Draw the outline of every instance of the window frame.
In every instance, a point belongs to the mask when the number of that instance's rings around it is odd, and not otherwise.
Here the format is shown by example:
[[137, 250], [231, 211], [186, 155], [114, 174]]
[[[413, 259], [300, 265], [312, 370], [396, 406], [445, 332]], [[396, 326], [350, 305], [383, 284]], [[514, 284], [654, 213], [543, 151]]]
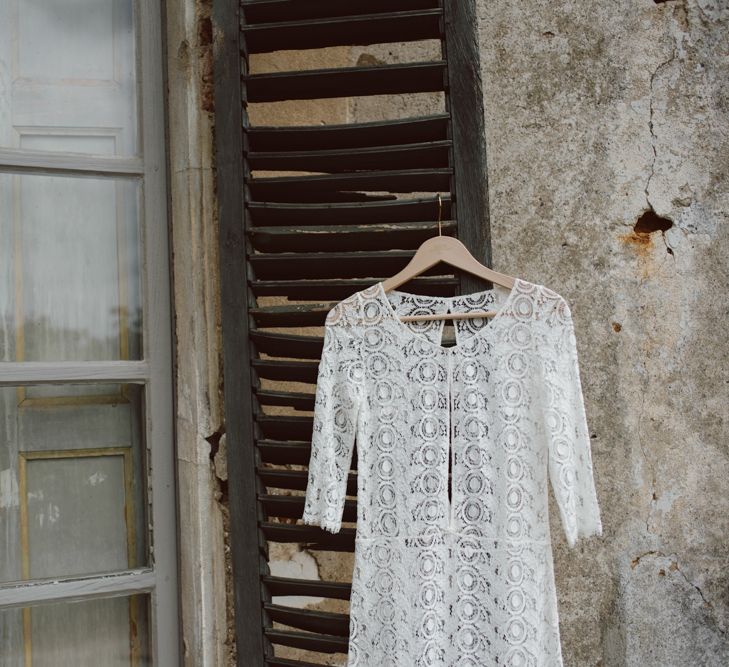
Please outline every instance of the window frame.
[[165, 122], [167, 115], [163, 44], [162, 3], [133, 0], [139, 148], [139, 156], [122, 158], [0, 148], [0, 172], [15, 174], [46, 174], [131, 179], [140, 184], [140, 255], [143, 356], [142, 360], [59, 362], [0, 362], [0, 387], [68, 383], [134, 383], [144, 387], [143, 420], [145, 427], [145, 480], [150, 508], [146, 518], [151, 523], [148, 566], [109, 573], [79, 576], [62, 576], [44, 580], [18, 581], [0, 584], [0, 610], [46, 604], [139, 594], [150, 595], [150, 650], [154, 665], [178, 665], [181, 654], [175, 439], [174, 434], [172, 309], [169, 245], [168, 178]]

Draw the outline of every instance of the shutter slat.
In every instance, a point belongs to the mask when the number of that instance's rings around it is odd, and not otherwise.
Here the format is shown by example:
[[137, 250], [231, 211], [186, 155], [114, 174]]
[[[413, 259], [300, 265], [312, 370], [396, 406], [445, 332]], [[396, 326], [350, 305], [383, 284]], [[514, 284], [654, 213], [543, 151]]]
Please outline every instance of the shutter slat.
[[265, 486], [290, 490], [306, 490], [308, 477], [308, 471], [304, 470], [293, 470], [274, 468], [263, 466], [258, 466], [256, 468], [261, 480]]
[[[371, 285], [373, 281], [369, 278], [355, 279], [312, 279], [290, 280], [253, 280], [249, 281], [250, 288], [256, 296], [284, 296], [290, 299], [308, 299], [313, 293], [323, 300], [335, 302]], [[458, 285], [458, 279], [454, 277], [430, 276], [418, 277], [408, 282], [408, 288], [423, 294], [442, 296], [453, 296]], [[257, 336], [265, 333], [259, 331], [252, 334]]]
[[247, 102], [254, 103], [293, 100], [396, 94], [444, 91], [446, 84], [446, 61], [412, 63], [363, 67], [349, 67], [296, 71], [275, 72], [244, 76], [243, 81], [247, 91]]
[[251, 151], [296, 151], [370, 147], [430, 142], [448, 139], [448, 114], [432, 114], [432, 115], [389, 120], [342, 124], [297, 126], [257, 126], [249, 128], [247, 132]]
[[280, 50], [309, 49], [350, 45], [365, 45], [392, 42], [405, 42], [440, 38], [440, 19], [443, 11], [439, 9], [430, 9], [401, 12], [390, 12], [375, 14], [318, 18], [295, 21], [279, 21], [271, 23], [244, 23], [241, 27], [248, 53], [262, 53]]
[[311, 596], [347, 600], [351, 598], [351, 583], [325, 580], [317, 580], [293, 578], [269, 575], [265, 575], [260, 579], [268, 588], [271, 595], [294, 595]]
[[342, 527], [338, 533], [332, 533], [318, 526], [303, 524], [290, 524], [274, 522], [261, 522], [260, 527], [266, 539], [270, 541], [282, 543], [302, 543], [302, 548], [311, 550], [354, 551], [356, 528]]
[[[285, 489], [305, 491], [307, 486], [308, 476], [308, 470], [293, 470], [274, 468], [263, 466], [257, 466], [257, 470], [263, 483], [268, 487]], [[356, 491], [357, 477], [356, 473], [350, 472], [347, 486], [349, 495], [355, 495]]]
[[323, 336], [310, 336], [254, 330], [251, 333], [251, 338], [259, 352], [274, 356], [282, 356], [306, 359], [319, 360], [323, 346]]
[[[368, 277], [376, 274], [391, 275], [400, 270], [414, 254], [414, 250], [405, 251], [382, 251], [338, 253], [264, 253], [249, 255], [248, 260], [259, 279], [293, 279], [297, 277], [318, 278]], [[258, 308], [254, 308], [250, 311], [255, 314]]]
[[[322, 226], [254, 227], [247, 230], [254, 248], [259, 251], [266, 252], [370, 250], [386, 250], [393, 247], [409, 247], [420, 244], [428, 238], [438, 234], [438, 223], [430, 222], [337, 226]], [[441, 223], [441, 231], [443, 235], [455, 235], [456, 222], [448, 220]]]
[[323, 326], [327, 313], [331, 306], [308, 305], [291, 305], [250, 308], [249, 313], [254, 319], [257, 326], [262, 327], [290, 327]]
[[319, 663], [315, 663], [272, 656], [267, 656], [265, 659], [265, 663], [266, 667], [326, 667]]
[[347, 638], [349, 629], [349, 614], [323, 611], [312, 609], [304, 609], [269, 603], [264, 603], [264, 609], [272, 620], [298, 629], [312, 632], [325, 633]]
[[348, 0], [344, 3], [340, 0], [265, 0], [244, 0], [241, 4], [247, 23], [259, 23], [333, 17], [397, 11], [412, 11], [439, 8], [439, 0]]
[[348, 653], [348, 638], [329, 635], [290, 631], [278, 630], [270, 628], [265, 628], [264, 632], [266, 636], [272, 643], [297, 648], [328, 653], [340, 652], [344, 653]]
[[264, 390], [259, 389], [255, 393], [258, 400], [261, 405], [287, 406], [300, 410], [314, 410], [314, 395], [305, 393]]
[[360, 170], [435, 168], [447, 168], [449, 164], [449, 154], [450, 142], [446, 140], [415, 144], [388, 146], [373, 146], [358, 148], [334, 149], [299, 151], [252, 151], [247, 155], [251, 169], [289, 171], [334, 172], [348, 172]]
[[[310, 461], [311, 447], [311, 440], [286, 441], [262, 438], [257, 440], [257, 446], [261, 455], [262, 462], [280, 465], [308, 465]], [[355, 443], [353, 450], [351, 465], [352, 469], [356, 471], [358, 465], [357, 456], [357, 447]]]
[[255, 199], [280, 202], [308, 200], [313, 201], [327, 201], [331, 198], [339, 197], [343, 191], [384, 191], [396, 193], [421, 192], [436, 192], [448, 189], [452, 172], [450, 168], [412, 169], [385, 171], [369, 171], [352, 173], [252, 178], [249, 183], [251, 195]]
[[[437, 220], [437, 203], [434, 197], [422, 198], [415, 198], [384, 201], [343, 202], [276, 202], [252, 201], [248, 203], [251, 221], [256, 226], [315, 225], [333, 225], [418, 222], [425, 220]], [[441, 219], [450, 219], [451, 201], [446, 195], [443, 199]]]
[[[261, 503], [264, 513], [271, 517], [290, 519], [300, 519], [303, 514], [306, 499], [302, 496], [298, 496], [267, 494], [259, 494], [258, 498]], [[357, 509], [356, 500], [346, 499], [344, 503], [343, 514], [343, 520], [349, 522], [356, 521], [357, 517]], [[351, 496], [356, 492], [356, 487], [353, 492], [347, 491]]]
[[318, 361], [305, 361], [258, 359], [252, 360], [252, 366], [261, 378], [274, 380], [293, 381], [311, 383], [316, 381], [318, 365]]
[[313, 423], [313, 417], [307, 416], [277, 415], [268, 415], [260, 414], [256, 416], [256, 421], [260, 427], [262, 432], [262, 437], [271, 439], [284, 440], [303, 440], [311, 438]]
[[311, 448], [309, 441], [302, 441], [296, 442], [290, 441], [284, 442], [265, 439], [261, 439], [256, 443], [263, 462], [281, 465], [288, 465], [292, 464], [301, 465], [308, 465], [310, 460]]

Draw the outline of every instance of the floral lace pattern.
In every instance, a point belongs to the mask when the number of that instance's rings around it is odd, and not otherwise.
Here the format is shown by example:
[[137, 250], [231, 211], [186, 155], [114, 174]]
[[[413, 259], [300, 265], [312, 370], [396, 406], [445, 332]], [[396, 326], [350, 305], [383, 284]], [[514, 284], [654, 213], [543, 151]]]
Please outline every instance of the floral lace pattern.
[[[335, 533], [341, 528], [347, 478], [357, 440], [357, 528], [350, 614], [348, 667], [468, 667], [499, 665], [510, 667], [561, 667], [562, 662], [548, 513], [548, 490], [550, 483], [569, 548], [581, 537], [602, 534], [572, 316], [566, 299], [547, 287], [517, 278], [511, 291], [501, 287], [456, 297], [432, 297], [385, 289], [379, 282], [338, 302], [327, 314], [316, 392], [312, 445], [303, 521]], [[453, 319], [456, 345], [442, 345], [444, 320], [401, 322], [400, 315], [470, 311], [496, 309], [494, 318]]]

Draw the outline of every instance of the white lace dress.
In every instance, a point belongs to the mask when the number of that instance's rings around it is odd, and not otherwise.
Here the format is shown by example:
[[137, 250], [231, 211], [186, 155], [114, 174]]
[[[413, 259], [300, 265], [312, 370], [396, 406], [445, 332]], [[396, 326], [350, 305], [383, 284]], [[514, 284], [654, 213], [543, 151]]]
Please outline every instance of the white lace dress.
[[[581, 537], [602, 534], [571, 312], [565, 299], [547, 287], [517, 278], [512, 290], [501, 287], [456, 297], [429, 297], [396, 290], [385, 292], [380, 281], [340, 301], [327, 314], [322, 357], [319, 363], [311, 454], [303, 522], [339, 532], [355, 438], [357, 443], [357, 513], [355, 559], [350, 606], [348, 667], [559, 667], [562, 660], [548, 516], [549, 479], [569, 547]], [[402, 322], [399, 315], [464, 311], [497, 309], [496, 317], [454, 320], [456, 345], [441, 345], [445, 320]]]

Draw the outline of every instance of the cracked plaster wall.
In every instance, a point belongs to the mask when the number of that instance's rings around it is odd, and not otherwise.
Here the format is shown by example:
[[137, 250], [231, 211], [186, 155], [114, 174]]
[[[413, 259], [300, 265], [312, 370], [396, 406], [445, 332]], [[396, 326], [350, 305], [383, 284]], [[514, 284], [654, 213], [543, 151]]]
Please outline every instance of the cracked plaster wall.
[[583, 381], [605, 535], [586, 541], [573, 553], [566, 549], [554, 507], [551, 515], [565, 665], [613, 667], [729, 666], [729, 495], [729, 448], [725, 428], [728, 402], [727, 347], [723, 322], [727, 314], [727, 217], [729, 213], [729, 5], [726, 1], [548, 2], [479, 1], [479, 29], [486, 113], [491, 210], [495, 268], [556, 289], [573, 305]]

